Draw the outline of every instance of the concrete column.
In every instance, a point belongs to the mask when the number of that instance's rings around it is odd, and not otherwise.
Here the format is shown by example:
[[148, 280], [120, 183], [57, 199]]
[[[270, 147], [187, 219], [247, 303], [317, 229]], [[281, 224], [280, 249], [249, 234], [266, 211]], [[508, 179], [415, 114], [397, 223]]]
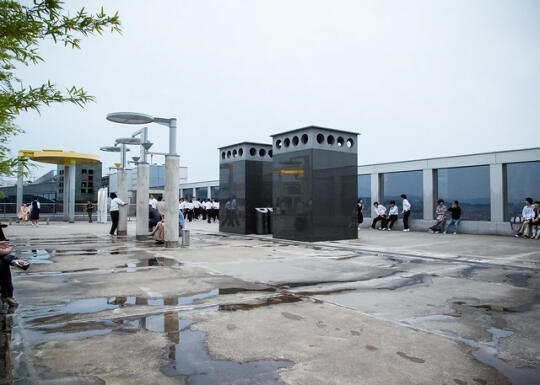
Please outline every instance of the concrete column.
[[490, 189], [491, 211], [491, 221], [498, 222], [503, 222], [505, 214], [506, 192], [506, 168], [504, 164], [490, 164]]
[[[69, 215], [69, 221], [70, 223], [74, 223], [75, 219], [75, 190], [76, 168], [76, 164], [72, 162], [69, 166], [69, 207], [68, 211]], [[65, 190], [64, 192], [64, 196], [66, 194]]]
[[381, 202], [383, 198], [384, 194], [384, 174], [378, 173], [372, 173], [371, 176], [371, 218], [376, 218], [375, 209], [372, 203], [377, 202]]
[[212, 189], [210, 185], [208, 188], [208, 199], [211, 199], [212, 197]]
[[148, 223], [149, 201], [149, 164], [145, 162], [143, 163], [138, 163], [137, 168], [137, 183], [136, 206], [136, 240], [144, 240], [148, 238]]
[[68, 220], [69, 222], [69, 191], [70, 187], [69, 180], [69, 168], [70, 168], [69, 164], [64, 164], [64, 174], [63, 195], [63, 220], [67, 222]]
[[433, 169], [423, 169], [423, 216], [425, 220], [430, 220], [434, 219], [434, 211], [437, 198], [438, 194], [437, 181], [437, 170]]
[[[128, 203], [128, 191], [127, 174], [127, 170], [120, 168], [117, 171], [117, 182], [118, 198], [122, 201]], [[117, 234], [121, 236], [127, 235], [127, 221], [128, 205], [119, 207], [119, 218]]]
[[16, 196], [16, 204], [15, 213], [19, 213], [18, 212], [23, 203], [23, 169], [22, 164], [19, 164], [18, 169], [17, 179]]
[[170, 248], [174, 248], [178, 247], [179, 231], [178, 221], [179, 211], [179, 155], [166, 155], [165, 176], [165, 188], [164, 192], [165, 208], [165, 234], [164, 232], [165, 247]]

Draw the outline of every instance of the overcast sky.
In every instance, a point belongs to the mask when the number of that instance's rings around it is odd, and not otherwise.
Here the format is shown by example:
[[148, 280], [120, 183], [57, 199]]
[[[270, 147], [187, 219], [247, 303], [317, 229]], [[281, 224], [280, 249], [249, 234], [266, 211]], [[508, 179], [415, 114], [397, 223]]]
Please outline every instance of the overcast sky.
[[[163, 117], [178, 117], [178, 145], [182, 165], [189, 167], [189, 181], [218, 179], [218, 147], [246, 140], [271, 143], [268, 135], [312, 124], [361, 132], [358, 164], [366, 164], [540, 146], [540, 0], [374, 1], [285, 0], [157, 1], [102, 1], [107, 12], [119, 11], [124, 33], [84, 39], [81, 51], [47, 44], [40, 49], [46, 63], [20, 70], [20, 76], [28, 83], [36, 86], [49, 79], [61, 87], [82, 86], [98, 100], [83, 109], [66, 104], [43, 108], [41, 114], [23, 113], [16, 123], [27, 132], [11, 140], [12, 149], [60, 149], [99, 154], [106, 168], [118, 160], [118, 154], [100, 153], [99, 146], [111, 145], [116, 137], [127, 136], [138, 127], [109, 123], [104, 116], [112, 111], [136, 111]], [[167, 150], [167, 128], [153, 124], [149, 125], [155, 152]], [[84, 2], [69, 0], [70, 10], [82, 6]], [[35, 170], [36, 177], [50, 168]]]

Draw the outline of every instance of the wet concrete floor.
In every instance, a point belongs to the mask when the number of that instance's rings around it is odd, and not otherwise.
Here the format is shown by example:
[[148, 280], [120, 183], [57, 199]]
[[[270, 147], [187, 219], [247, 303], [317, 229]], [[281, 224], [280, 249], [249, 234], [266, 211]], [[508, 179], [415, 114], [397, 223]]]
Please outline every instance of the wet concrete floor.
[[114, 238], [84, 231], [56, 237], [48, 234], [29, 236], [23, 232], [10, 234], [17, 256], [33, 264], [27, 272], [13, 271], [18, 308], [3, 308], [2, 344], [6, 359], [1, 365], [4, 384], [417, 384], [539, 384], [540, 368], [540, 274], [535, 264], [513, 263], [511, 255], [506, 262], [499, 254], [496, 260], [463, 260], [458, 257], [366, 250], [356, 242], [306, 244], [273, 242], [267, 239], [214, 233], [211, 228], [193, 231], [190, 249], [167, 250], [152, 242], [136, 242], [132, 237]]

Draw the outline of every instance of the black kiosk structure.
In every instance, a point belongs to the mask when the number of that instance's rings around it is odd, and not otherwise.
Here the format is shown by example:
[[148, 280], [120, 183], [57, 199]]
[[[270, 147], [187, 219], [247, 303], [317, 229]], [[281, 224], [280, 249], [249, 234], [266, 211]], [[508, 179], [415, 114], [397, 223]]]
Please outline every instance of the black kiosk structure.
[[272, 146], [268, 144], [244, 142], [219, 148], [220, 166], [219, 192], [220, 212], [219, 231], [246, 234], [255, 233], [255, 207], [271, 207], [272, 203]]
[[313, 242], [358, 238], [357, 223], [357, 133], [314, 126], [302, 128], [273, 135], [273, 169], [272, 178], [274, 214], [272, 220], [272, 232], [274, 238]]

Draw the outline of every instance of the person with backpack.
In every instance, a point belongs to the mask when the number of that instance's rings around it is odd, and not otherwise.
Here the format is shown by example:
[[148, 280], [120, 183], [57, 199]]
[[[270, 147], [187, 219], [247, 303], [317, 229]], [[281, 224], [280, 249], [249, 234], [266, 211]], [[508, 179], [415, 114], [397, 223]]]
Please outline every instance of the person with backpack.
[[34, 197], [34, 198], [30, 206], [30, 217], [32, 224], [32, 226], [38, 226], [39, 222], [40, 210], [40, 202], [39, 202], [37, 197]]

